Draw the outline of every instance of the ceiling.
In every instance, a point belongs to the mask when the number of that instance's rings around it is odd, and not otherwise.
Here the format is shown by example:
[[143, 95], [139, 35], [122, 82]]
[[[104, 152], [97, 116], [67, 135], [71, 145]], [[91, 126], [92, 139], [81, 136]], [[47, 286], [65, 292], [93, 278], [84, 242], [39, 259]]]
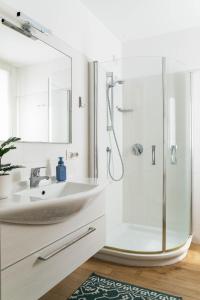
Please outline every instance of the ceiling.
[[122, 42], [130, 40], [144, 38], [172, 32], [200, 26], [200, 0], [81, 0], [84, 5]]

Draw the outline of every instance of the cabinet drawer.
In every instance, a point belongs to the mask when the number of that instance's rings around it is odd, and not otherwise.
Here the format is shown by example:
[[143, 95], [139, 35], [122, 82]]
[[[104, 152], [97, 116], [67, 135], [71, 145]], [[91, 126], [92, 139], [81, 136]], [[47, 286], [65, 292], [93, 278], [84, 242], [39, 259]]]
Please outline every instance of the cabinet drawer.
[[61, 238], [65, 236], [98, 218], [104, 215], [105, 211], [105, 192], [101, 192], [95, 199], [91, 199], [90, 203], [86, 206], [80, 211], [68, 217], [66, 221], [61, 223], [49, 225], [29, 225], [5, 224], [1, 223], [1, 250], [0, 248], [1, 256], [1, 270], [2, 270], [22, 259], [36, 252], [52, 243]]
[[78, 267], [89, 258], [92, 256], [104, 246], [105, 230], [104, 217], [102, 217], [84, 227], [79, 230], [39, 251], [2, 271], [1, 275], [2, 285], [1, 284], [2, 292], [2, 300], [36, 300], [40, 297]]

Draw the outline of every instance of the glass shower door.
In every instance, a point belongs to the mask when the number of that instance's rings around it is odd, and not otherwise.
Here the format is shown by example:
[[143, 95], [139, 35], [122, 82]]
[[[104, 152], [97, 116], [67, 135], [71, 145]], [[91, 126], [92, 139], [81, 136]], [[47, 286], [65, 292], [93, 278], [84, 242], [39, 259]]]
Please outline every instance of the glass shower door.
[[124, 236], [127, 236], [127, 242], [124, 248], [134, 252], [145, 253], [162, 252], [162, 234], [163, 224], [162, 220], [163, 198], [163, 102], [162, 79], [162, 59], [154, 57], [134, 57], [132, 58], [123, 59], [122, 77], [125, 82], [123, 89], [123, 99], [122, 104], [123, 108], [132, 111], [122, 112], [123, 120], [123, 156], [125, 167], [125, 173], [123, 181], [123, 214]]
[[[111, 76], [114, 82], [122, 81], [123, 84], [113, 84], [109, 91], [112, 110], [113, 124], [119, 144], [120, 150], [123, 156], [124, 168], [124, 176], [122, 180], [117, 182], [113, 181], [108, 190], [107, 213], [107, 236], [106, 245], [108, 248], [121, 250], [128, 252], [145, 253], [155, 253], [162, 252], [163, 246], [163, 151], [163, 92], [162, 57], [129, 57], [100, 64], [98, 76], [99, 84], [99, 105], [103, 108], [108, 101], [106, 93], [108, 87], [106, 77]], [[121, 172], [121, 166], [113, 137], [112, 129], [110, 125], [109, 115], [105, 115], [108, 109], [101, 109], [104, 111], [104, 124], [107, 131], [107, 144], [104, 151], [99, 151], [105, 154], [98, 169], [102, 174], [101, 167], [105, 169], [102, 162], [105, 161], [106, 149], [108, 146], [112, 151], [111, 171], [117, 178]], [[109, 172], [107, 171], [108, 179], [110, 179]], [[107, 169], [108, 171], [109, 165], [107, 162]], [[99, 128], [103, 129], [102, 124]], [[104, 130], [101, 135], [105, 134]]]
[[[178, 248], [186, 243], [191, 232], [191, 133], [190, 102], [190, 75], [184, 66], [178, 62], [159, 57], [131, 57], [100, 63], [95, 62], [96, 70], [94, 78], [95, 95], [95, 114], [99, 111], [95, 125], [98, 130], [98, 135], [91, 132], [98, 142], [97, 168], [99, 178], [107, 178], [111, 183], [107, 190], [106, 213], [107, 217], [106, 232], [106, 247], [108, 248], [125, 252], [144, 254], [151, 254], [160, 253]], [[113, 133], [112, 126], [115, 130], [120, 152], [123, 156], [125, 174], [121, 181], [111, 180], [111, 172], [117, 179], [122, 169]], [[110, 122], [108, 111], [108, 100], [111, 104], [113, 122]], [[112, 153], [112, 161], [109, 165], [108, 153]], [[111, 82], [107, 82], [108, 76], [112, 78]]]
[[166, 149], [166, 216], [166, 250], [170, 250], [182, 246], [187, 241], [191, 231], [191, 122], [190, 81], [190, 73], [186, 71], [186, 67], [177, 61], [166, 59], [165, 89], [165, 101], [167, 118], [166, 119], [166, 141], [165, 145]]

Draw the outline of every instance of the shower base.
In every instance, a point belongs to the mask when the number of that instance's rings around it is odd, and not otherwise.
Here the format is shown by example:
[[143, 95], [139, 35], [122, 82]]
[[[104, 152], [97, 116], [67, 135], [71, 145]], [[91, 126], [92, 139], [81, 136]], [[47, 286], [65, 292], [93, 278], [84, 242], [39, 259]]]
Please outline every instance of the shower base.
[[183, 259], [187, 254], [191, 243], [192, 237], [190, 236], [186, 242], [183, 236], [179, 233], [175, 231], [167, 231], [167, 249], [173, 249], [169, 251], [162, 252], [162, 230], [155, 227], [147, 227], [139, 225], [124, 223], [122, 223], [107, 233], [106, 246], [98, 253], [96, 255], [97, 258], [104, 260], [131, 266], [161, 266], [173, 264]]

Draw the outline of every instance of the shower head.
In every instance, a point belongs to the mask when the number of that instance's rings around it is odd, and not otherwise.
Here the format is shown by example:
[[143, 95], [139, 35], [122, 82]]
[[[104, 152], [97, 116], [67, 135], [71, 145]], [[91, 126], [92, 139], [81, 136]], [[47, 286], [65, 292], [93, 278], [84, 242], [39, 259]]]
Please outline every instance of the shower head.
[[126, 82], [123, 80], [117, 80], [119, 81], [115, 81], [114, 84], [115, 85], [122, 85]]
[[117, 85], [122, 85], [126, 82], [122, 80], [119, 80], [115, 81], [107, 86], [110, 88], [112, 88], [116, 86]]

